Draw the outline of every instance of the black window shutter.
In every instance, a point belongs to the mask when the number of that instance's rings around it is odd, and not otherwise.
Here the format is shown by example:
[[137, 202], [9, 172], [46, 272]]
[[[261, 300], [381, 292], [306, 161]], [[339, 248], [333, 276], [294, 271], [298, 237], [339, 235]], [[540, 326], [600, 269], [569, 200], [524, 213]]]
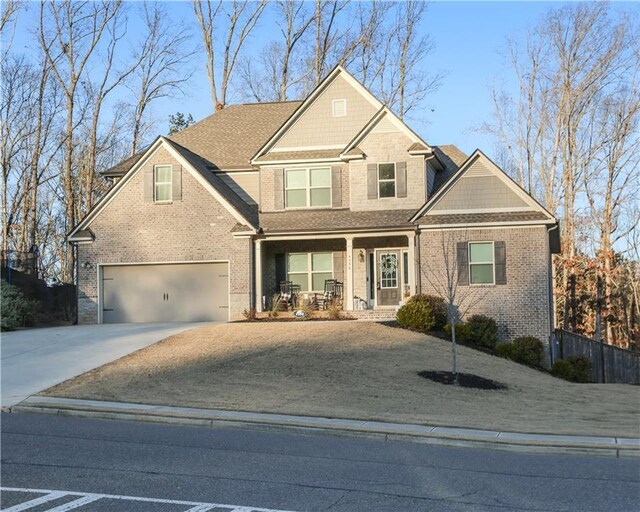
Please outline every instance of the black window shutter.
[[273, 170], [274, 174], [274, 210], [280, 210], [284, 209], [284, 168], [277, 168]]
[[332, 166], [331, 169], [332, 196], [332, 207], [342, 207], [342, 169], [339, 165], [337, 166]]
[[507, 285], [506, 266], [506, 245], [504, 241], [494, 241], [494, 253], [495, 275], [495, 285]]
[[396, 198], [407, 198], [407, 175], [406, 162], [396, 162]]
[[285, 253], [275, 254], [276, 287], [279, 291], [280, 282], [287, 280], [286, 257]]
[[368, 199], [378, 199], [378, 189], [377, 168], [377, 164], [367, 164], [367, 189]]
[[468, 254], [468, 242], [457, 242], [457, 264], [458, 276], [457, 285], [469, 285], [469, 277]]

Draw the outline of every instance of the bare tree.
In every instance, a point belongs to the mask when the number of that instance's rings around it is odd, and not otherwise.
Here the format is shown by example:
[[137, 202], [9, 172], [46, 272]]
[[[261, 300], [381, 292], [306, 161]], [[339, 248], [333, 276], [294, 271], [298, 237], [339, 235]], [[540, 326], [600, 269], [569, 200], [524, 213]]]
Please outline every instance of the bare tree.
[[[193, 0], [193, 7], [195, 15], [201, 30], [207, 61], [206, 67], [210, 85], [213, 104], [215, 108], [223, 108], [227, 100], [228, 88], [231, 82], [239, 55], [245, 44], [247, 39], [255, 27], [267, 4], [266, 0], [255, 2], [247, 0], [236, 0], [226, 3], [221, 0]], [[215, 36], [219, 31], [224, 32], [222, 48], [217, 48]], [[218, 58], [222, 58], [222, 66], [219, 79], [216, 78], [218, 72], [216, 68]], [[226, 27], [220, 21], [226, 17]]]
[[[64, 162], [62, 173], [62, 179], [64, 194], [65, 222], [65, 231], [76, 224], [76, 189], [72, 170], [74, 159], [74, 130], [78, 89], [83, 78], [90, 58], [95, 51], [110, 21], [115, 17], [121, 6], [121, 1], [85, 2], [66, 0], [62, 2], [48, 1], [40, 4], [39, 33], [40, 45], [55, 77], [64, 93], [66, 104], [66, 118]], [[74, 258], [73, 251], [67, 250], [64, 255], [64, 262], [62, 268], [62, 281], [73, 282]]]
[[458, 385], [457, 358], [456, 325], [469, 311], [480, 303], [486, 294], [479, 287], [468, 286], [468, 276], [466, 283], [458, 271], [458, 264], [457, 243], [471, 238], [466, 230], [442, 232], [437, 235], [439, 239], [431, 247], [431, 252], [425, 260], [428, 263], [420, 268], [429, 293], [434, 293], [444, 299], [447, 307], [447, 315], [451, 330], [452, 344], [452, 371], [455, 384]]
[[131, 82], [127, 86], [135, 99], [132, 136], [130, 155], [134, 154], [139, 150], [144, 132], [145, 117], [151, 104], [159, 99], [183, 92], [193, 73], [193, 69], [190, 63], [196, 51], [188, 46], [191, 36], [186, 27], [180, 24], [175, 26], [170, 21], [165, 7], [158, 3], [149, 4], [145, 2], [142, 9], [146, 33], [134, 60], [138, 63]]

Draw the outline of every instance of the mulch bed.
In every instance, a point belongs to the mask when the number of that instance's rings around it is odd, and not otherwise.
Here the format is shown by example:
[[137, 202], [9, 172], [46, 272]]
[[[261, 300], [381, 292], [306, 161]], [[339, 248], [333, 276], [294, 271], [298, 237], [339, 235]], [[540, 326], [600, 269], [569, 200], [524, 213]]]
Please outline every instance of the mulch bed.
[[[457, 373], [458, 379], [458, 386], [465, 388], [470, 388], [486, 390], [503, 390], [507, 389], [507, 386], [499, 382], [484, 378], [474, 374], [464, 373]], [[417, 375], [432, 381], [447, 385], [455, 385], [453, 373], [449, 371], [420, 371]]]

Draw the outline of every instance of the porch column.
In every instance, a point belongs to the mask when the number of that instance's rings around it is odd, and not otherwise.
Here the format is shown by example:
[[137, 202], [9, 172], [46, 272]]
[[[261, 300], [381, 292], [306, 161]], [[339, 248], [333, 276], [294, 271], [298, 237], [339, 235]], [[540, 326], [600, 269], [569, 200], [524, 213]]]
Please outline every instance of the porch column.
[[353, 237], [346, 237], [346, 267], [344, 289], [344, 301], [346, 301], [346, 305], [345, 309], [349, 311], [353, 310]]
[[416, 260], [415, 241], [415, 233], [413, 233], [408, 235], [408, 255], [409, 267], [408, 272], [410, 295], [412, 296], [417, 293], [416, 284], [416, 277], [417, 271], [419, 266]]
[[255, 240], [255, 296], [256, 294], [255, 302], [256, 312], [262, 312], [263, 283], [262, 268], [263, 264], [262, 253], [262, 240]]

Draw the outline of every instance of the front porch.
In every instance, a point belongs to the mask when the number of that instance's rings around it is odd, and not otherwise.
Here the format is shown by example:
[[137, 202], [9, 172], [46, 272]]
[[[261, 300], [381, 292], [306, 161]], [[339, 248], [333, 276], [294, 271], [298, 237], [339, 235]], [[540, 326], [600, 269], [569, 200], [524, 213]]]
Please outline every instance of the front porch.
[[[419, 268], [417, 264], [415, 231], [381, 233], [354, 233], [335, 235], [294, 235], [266, 237], [255, 241], [255, 281], [256, 311], [261, 312], [271, 307], [274, 297], [284, 295], [289, 302], [288, 292], [292, 294], [290, 307], [296, 307], [298, 302], [320, 308], [325, 307], [328, 296], [332, 303], [347, 311], [353, 311], [355, 316], [370, 316], [372, 311], [379, 311], [386, 319], [417, 290]], [[326, 290], [336, 291], [333, 295]], [[338, 286], [333, 287], [334, 280]]]

